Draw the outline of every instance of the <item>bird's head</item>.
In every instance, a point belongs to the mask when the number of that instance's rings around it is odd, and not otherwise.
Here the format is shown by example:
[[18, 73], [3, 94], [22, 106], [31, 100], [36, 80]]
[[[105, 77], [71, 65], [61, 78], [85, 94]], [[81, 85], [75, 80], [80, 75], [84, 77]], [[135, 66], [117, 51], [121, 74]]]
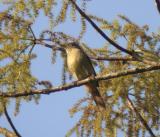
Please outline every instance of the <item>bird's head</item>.
[[73, 42], [65, 44], [64, 48], [67, 49], [80, 49], [80, 47], [78, 43], [76, 42]]
[[63, 47], [66, 52], [67, 53], [71, 51], [72, 50], [81, 50], [81, 48], [77, 42], [73, 42], [65, 44], [64, 43]]
[[59, 50], [63, 52], [66, 52], [67, 54], [71, 51], [76, 50], [81, 50], [81, 48], [77, 42], [72, 42], [64, 44], [63, 44], [60, 46], [52, 48], [55, 50]]

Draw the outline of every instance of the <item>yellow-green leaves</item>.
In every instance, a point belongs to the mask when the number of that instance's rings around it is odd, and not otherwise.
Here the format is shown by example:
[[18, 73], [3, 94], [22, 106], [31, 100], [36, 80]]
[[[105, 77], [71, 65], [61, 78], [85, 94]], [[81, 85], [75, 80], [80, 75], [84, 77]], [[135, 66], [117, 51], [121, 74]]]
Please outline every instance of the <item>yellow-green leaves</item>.
[[[102, 76], [114, 73], [114, 74], [134, 68], [148, 66], [147, 62], [160, 63], [159, 33], [150, 33], [148, 25], [139, 26], [124, 16], [120, 15], [119, 18], [112, 21], [92, 15], [86, 15], [92, 20], [113, 40], [126, 49], [140, 56], [138, 61], [123, 52], [112, 47], [112, 46], [108, 41], [101, 45], [101, 42], [95, 42], [99, 44], [94, 49], [91, 44], [88, 46], [81, 41], [84, 35], [88, 39], [92, 38], [85, 35], [88, 30], [89, 32], [86, 19], [78, 14], [76, 7], [72, 4], [70, 0], [14, 0], [4, 4], [8, 6], [4, 11], [0, 13], [0, 92], [13, 93], [29, 92], [38, 88], [37, 83], [41, 83], [31, 74], [31, 67], [32, 59], [36, 56], [33, 54], [35, 45], [38, 49], [40, 45], [52, 49], [52, 45], [50, 43], [57, 46], [62, 46], [62, 45], [72, 41], [78, 41], [88, 55], [93, 59], [92, 63], [98, 73]], [[134, 136], [138, 136], [141, 131], [144, 136], [147, 131], [142, 125], [140, 121], [131, 109], [127, 101], [127, 97], [129, 96], [138, 111], [144, 118], [151, 128], [155, 129], [159, 129], [160, 125], [159, 126], [160, 91], [160, 71], [153, 71], [140, 74], [135, 74], [108, 80], [101, 81], [99, 85], [100, 92], [106, 103], [106, 111], [100, 111], [96, 106], [90, 96], [80, 99], [73, 107], [70, 112], [72, 118], [77, 113], [81, 114], [79, 120], [68, 133], [67, 137], [71, 136], [74, 132], [78, 136], [87, 136], [100, 137], [104, 136], [109, 137], [116, 137], [119, 130], [124, 131], [129, 137]], [[78, 23], [80, 32], [78, 36], [72, 37], [62, 32], [55, 32], [57, 26], [65, 24], [69, 18], [74, 23]], [[40, 96], [38, 95], [33, 95], [31, 96], [15, 98], [15, 116], [19, 112], [21, 104], [23, 100], [28, 101], [33, 100], [38, 101]], [[36, 36], [30, 25], [36, 25], [37, 21], [40, 17], [47, 25], [45, 26], [53, 26], [48, 30], [36, 30]], [[67, 65], [65, 61], [63, 64], [62, 77], [62, 84], [65, 84], [67, 77]], [[78, 5], [83, 4], [79, 7], [85, 12], [87, 0], [83, 0], [81, 1], [75, 1]], [[57, 60], [57, 51], [54, 49], [52, 58], [54, 64]], [[46, 81], [41, 82], [45, 89], [53, 87]], [[0, 97], [0, 114], [3, 113], [2, 103], [4, 102], [4, 98]], [[61, 56], [66, 62], [66, 55], [62, 51]], [[5, 99], [6, 104], [9, 104], [9, 99]], [[101, 60], [103, 58], [107, 60]]]

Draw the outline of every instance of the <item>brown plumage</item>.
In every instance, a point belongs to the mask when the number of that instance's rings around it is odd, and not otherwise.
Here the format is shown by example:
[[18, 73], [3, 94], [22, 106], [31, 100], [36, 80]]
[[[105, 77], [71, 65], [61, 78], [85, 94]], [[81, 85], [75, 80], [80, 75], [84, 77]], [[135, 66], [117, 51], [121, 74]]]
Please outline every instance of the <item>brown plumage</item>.
[[[68, 43], [70, 44], [66, 45], [65, 49], [67, 56], [67, 63], [69, 71], [77, 80], [81, 80], [86, 78], [90, 76], [96, 76], [96, 74], [91, 62], [90, 58], [87, 56], [83, 50], [77, 43], [73, 42], [74, 43]], [[95, 81], [85, 84], [86, 88], [89, 93], [91, 93], [92, 97], [97, 105], [98, 107], [105, 108], [105, 104], [102, 97], [101, 96], [98, 89], [99, 85], [97, 81]]]

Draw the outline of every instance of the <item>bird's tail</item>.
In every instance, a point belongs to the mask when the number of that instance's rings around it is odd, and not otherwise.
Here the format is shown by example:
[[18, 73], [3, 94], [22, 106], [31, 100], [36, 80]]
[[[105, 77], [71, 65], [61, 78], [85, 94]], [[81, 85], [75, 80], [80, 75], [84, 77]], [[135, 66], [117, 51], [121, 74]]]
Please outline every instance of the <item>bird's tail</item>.
[[106, 108], [105, 103], [97, 88], [93, 83], [89, 83], [85, 85], [87, 86], [86, 87], [89, 93], [91, 93], [92, 97], [94, 100], [96, 104], [99, 108], [101, 108], [105, 109]]

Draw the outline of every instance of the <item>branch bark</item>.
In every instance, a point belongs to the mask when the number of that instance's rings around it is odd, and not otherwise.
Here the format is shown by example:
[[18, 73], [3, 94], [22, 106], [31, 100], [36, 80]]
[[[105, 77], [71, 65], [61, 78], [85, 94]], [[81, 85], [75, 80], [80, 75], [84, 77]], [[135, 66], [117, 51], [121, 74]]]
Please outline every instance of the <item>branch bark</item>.
[[87, 83], [92, 81], [107, 80], [115, 78], [118, 78], [124, 76], [136, 74], [147, 72], [147, 71], [160, 70], [160, 64], [159, 64], [155, 66], [150, 66], [143, 68], [137, 68], [131, 69], [116, 73], [114, 73], [102, 76], [90, 77], [87, 78], [83, 80], [79, 81], [75, 81], [69, 84], [64, 85], [60, 86], [47, 89], [37, 90], [32, 90], [29, 92], [25, 91], [14, 93], [6, 93], [2, 92], [0, 93], [0, 97], [8, 98], [11, 97], [9, 98], [14, 98], [19, 97], [32, 95], [39, 94], [48, 94], [56, 92], [59, 92], [63, 90], [67, 90], [72, 88], [81, 86]]
[[99, 60], [106, 61], [104, 60], [109, 61], [137, 61], [133, 58], [129, 57], [102, 57], [100, 56], [96, 57], [90, 56], [89, 55], [90, 59]]

